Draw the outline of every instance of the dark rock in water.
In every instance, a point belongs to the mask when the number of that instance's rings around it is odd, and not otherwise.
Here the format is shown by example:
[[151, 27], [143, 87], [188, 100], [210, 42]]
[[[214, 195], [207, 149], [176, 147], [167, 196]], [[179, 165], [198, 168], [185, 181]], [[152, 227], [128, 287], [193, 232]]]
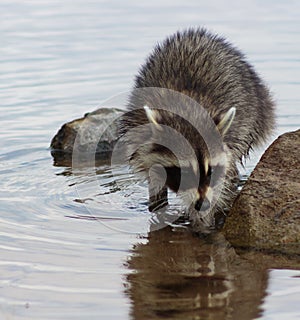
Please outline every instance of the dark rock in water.
[[72, 165], [72, 156], [74, 152], [74, 147], [83, 155], [87, 155], [94, 154], [96, 158], [107, 159], [111, 153], [118, 138], [117, 127], [117, 119], [123, 114], [122, 110], [114, 108], [102, 108], [93, 112], [85, 114], [84, 118], [77, 119], [67, 123], [62, 126], [54, 137], [51, 142], [51, 153], [54, 158], [56, 165], [68, 166]]
[[232, 244], [237, 246], [262, 248], [300, 254], [300, 157], [299, 153], [300, 147], [300, 130], [288, 133], [281, 136], [269, 147], [252, 173], [240, 194], [236, 199], [233, 205], [225, 224], [224, 229], [225, 236]]

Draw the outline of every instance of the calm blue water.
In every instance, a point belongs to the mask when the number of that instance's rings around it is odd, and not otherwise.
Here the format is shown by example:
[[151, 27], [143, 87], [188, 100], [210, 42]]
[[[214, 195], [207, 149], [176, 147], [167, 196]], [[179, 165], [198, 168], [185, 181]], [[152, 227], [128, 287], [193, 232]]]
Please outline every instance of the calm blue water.
[[[64, 1], [28, 0], [1, 0], [0, 5], [0, 106], [1, 110], [0, 125], [0, 319], [138, 319], [132, 311], [138, 304], [125, 288], [135, 285], [127, 277], [133, 270], [127, 267], [128, 258], [135, 254], [134, 246], [148, 243], [147, 236], [140, 237], [135, 233], [120, 232], [119, 228], [145, 231], [145, 224], [148, 216], [145, 202], [147, 198], [146, 189], [121, 171], [118, 176], [119, 181], [125, 180], [125, 185], [134, 185], [123, 190], [114, 189], [114, 180], [109, 171], [102, 168], [100, 190], [93, 190], [88, 170], [72, 176], [69, 168], [55, 167], [48, 148], [52, 138], [62, 124], [95, 109], [103, 101], [131, 88], [134, 75], [155, 43], [177, 30], [192, 26], [205, 26], [229, 39], [241, 49], [270, 86], [277, 104], [278, 127], [275, 135], [300, 127], [300, 42], [300, 1], [232, 1], [228, 3], [221, 1], [156, 1], [116, 1], [68, 0]], [[300, 280], [298, 271], [271, 271], [266, 285], [267, 298], [260, 301], [257, 306], [263, 319], [299, 319]], [[78, 202], [78, 185], [88, 190], [91, 199], [83, 203]], [[247, 164], [246, 173], [250, 172], [258, 159], [259, 153]], [[90, 220], [90, 209], [106, 220]], [[212, 319], [223, 319], [215, 315], [212, 309]], [[189, 314], [187, 319], [195, 319], [194, 314]], [[279, 296], [281, 309], [277, 309]], [[158, 313], [153, 319], [161, 319]]]

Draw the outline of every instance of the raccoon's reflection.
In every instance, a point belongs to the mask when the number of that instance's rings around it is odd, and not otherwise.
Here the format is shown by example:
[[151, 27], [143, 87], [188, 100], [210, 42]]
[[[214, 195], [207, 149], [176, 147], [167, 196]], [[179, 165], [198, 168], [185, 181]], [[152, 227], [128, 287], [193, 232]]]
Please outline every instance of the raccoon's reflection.
[[127, 276], [127, 287], [126, 292], [132, 301], [131, 315], [133, 319], [235, 319], [253, 319], [259, 316], [259, 307], [265, 294], [268, 276], [264, 268], [253, 264], [239, 257], [226, 241], [221, 234], [212, 235], [205, 239], [201, 239], [184, 230], [178, 229], [174, 231], [169, 228], [165, 228], [149, 234], [149, 240], [147, 244], [140, 244], [136, 245], [128, 262], [128, 268], [133, 271]]

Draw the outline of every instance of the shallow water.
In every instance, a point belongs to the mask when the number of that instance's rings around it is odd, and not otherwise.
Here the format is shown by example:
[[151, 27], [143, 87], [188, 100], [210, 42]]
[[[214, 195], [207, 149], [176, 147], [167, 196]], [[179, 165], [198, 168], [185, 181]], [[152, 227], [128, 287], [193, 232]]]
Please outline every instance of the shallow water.
[[[300, 280], [299, 261], [287, 257], [273, 256], [252, 252], [236, 252], [220, 237], [205, 239], [197, 239], [181, 228], [167, 228], [148, 234], [149, 224], [146, 187], [120, 166], [112, 175], [108, 167], [99, 166], [97, 174], [86, 169], [75, 173], [67, 167], [55, 167], [49, 151], [50, 140], [63, 123], [95, 109], [105, 100], [131, 88], [134, 74], [155, 43], [176, 30], [191, 26], [203, 25], [227, 37], [245, 52], [258, 71], [269, 84], [277, 102], [278, 127], [275, 135], [297, 129], [300, 124], [300, 101], [299, 80], [300, 68], [299, 49], [300, 24], [299, 20], [300, 4], [296, 1], [231, 1], [230, 6], [221, 1], [191, 1], [187, 4], [181, 1], [125, 1], [33, 1], [2, 0], [0, 4], [1, 32], [0, 65], [1, 136], [0, 145], [0, 221], [0, 319], [201, 319], [255, 319], [299, 319]], [[259, 153], [247, 162], [245, 174], [249, 174], [259, 157]]]

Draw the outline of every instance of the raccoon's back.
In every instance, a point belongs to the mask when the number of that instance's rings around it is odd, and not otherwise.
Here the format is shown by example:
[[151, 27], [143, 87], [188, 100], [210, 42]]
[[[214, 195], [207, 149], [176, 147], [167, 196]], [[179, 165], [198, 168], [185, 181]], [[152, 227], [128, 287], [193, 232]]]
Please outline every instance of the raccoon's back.
[[274, 126], [274, 105], [267, 88], [240, 51], [223, 39], [210, 33], [204, 29], [190, 29], [183, 32], [179, 32], [168, 38], [161, 44], [156, 46], [140, 70], [135, 80], [135, 88], [152, 87], [158, 87], [170, 89], [183, 93], [194, 99], [210, 112], [213, 117], [232, 107], [236, 108], [236, 118], [225, 139], [238, 158], [248, 152], [249, 144], [257, 145], [264, 141]]

